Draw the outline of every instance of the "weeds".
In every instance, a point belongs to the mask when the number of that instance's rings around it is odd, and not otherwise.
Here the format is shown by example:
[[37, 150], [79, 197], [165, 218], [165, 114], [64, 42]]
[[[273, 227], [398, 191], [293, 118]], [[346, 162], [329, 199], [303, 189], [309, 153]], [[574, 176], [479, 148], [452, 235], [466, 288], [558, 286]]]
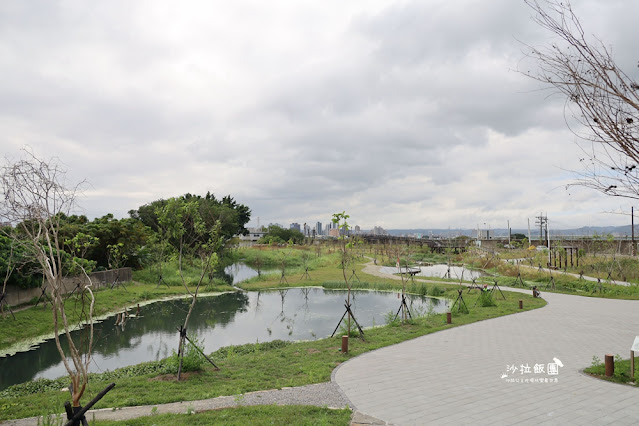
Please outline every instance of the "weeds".
[[480, 293], [478, 302], [479, 306], [484, 307], [490, 307], [497, 306], [492, 296], [492, 292], [488, 291], [481, 291]]

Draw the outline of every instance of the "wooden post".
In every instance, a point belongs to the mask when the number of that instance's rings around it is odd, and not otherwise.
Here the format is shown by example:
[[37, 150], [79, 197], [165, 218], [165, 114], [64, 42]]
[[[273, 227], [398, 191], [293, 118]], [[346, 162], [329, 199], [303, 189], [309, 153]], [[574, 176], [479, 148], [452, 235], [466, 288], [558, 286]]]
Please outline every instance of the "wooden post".
[[523, 309], [523, 300], [519, 300], [519, 309]]
[[348, 353], [348, 338], [350, 338], [346, 335], [345, 335], [343, 336], [342, 337], [342, 345], [341, 349], [344, 354]]
[[570, 266], [573, 267], [573, 247], [571, 247], [570, 252]]
[[614, 374], [614, 356], [611, 354], [606, 354], [605, 357], [605, 376], [608, 377], [612, 377]]
[[452, 314], [451, 312], [447, 312], [446, 316], [447, 318], [447, 324], [451, 324], [452, 322]]

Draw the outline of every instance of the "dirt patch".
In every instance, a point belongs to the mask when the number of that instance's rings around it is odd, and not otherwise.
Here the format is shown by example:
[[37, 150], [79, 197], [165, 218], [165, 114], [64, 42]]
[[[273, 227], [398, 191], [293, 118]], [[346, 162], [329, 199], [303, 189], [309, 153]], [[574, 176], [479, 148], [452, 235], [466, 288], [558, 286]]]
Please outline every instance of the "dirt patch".
[[307, 351], [308, 354], [314, 354], [321, 353], [321, 351], [313, 348], [309, 348]]

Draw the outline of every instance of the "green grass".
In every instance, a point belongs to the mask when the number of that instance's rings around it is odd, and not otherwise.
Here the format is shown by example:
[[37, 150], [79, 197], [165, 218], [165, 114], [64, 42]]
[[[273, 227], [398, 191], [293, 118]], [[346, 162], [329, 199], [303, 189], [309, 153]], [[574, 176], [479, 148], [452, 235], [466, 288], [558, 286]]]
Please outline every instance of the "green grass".
[[[504, 292], [507, 299], [503, 300], [499, 294], [495, 295], [496, 307], [471, 308], [469, 314], [459, 314], [453, 310], [453, 325], [446, 324], [445, 315], [430, 315], [408, 322], [365, 330], [366, 341], [351, 338], [349, 354], [341, 354], [339, 337], [307, 342], [290, 343], [286, 342], [261, 343], [222, 348], [210, 355], [221, 370], [217, 371], [207, 365], [202, 371], [188, 374], [186, 380], [177, 383], [173, 374], [167, 374], [166, 360], [142, 364], [92, 376], [89, 387], [83, 398], [85, 403], [111, 382], [116, 381], [116, 386], [95, 408], [153, 405], [178, 401], [189, 401], [227, 395], [236, 395], [254, 391], [318, 383], [329, 381], [333, 369], [344, 361], [365, 352], [452, 327], [519, 312], [518, 303], [520, 299], [524, 300], [524, 310], [536, 309], [546, 303], [541, 299], [533, 299], [531, 295]], [[65, 378], [58, 381], [38, 380], [14, 386], [0, 393], [0, 420], [42, 415], [46, 407], [61, 408], [69, 397], [68, 392], [59, 391], [67, 384]], [[129, 292], [120, 289], [96, 293], [100, 311], [112, 311], [126, 305], [134, 305], [138, 300], [165, 296], [171, 294], [183, 294], [183, 288], [162, 286], [156, 289], [154, 284], [128, 285]], [[303, 271], [287, 274], [289, 286], [312, 285], [323, 285], [328, 288], [345, 288], [343, 272], [337, 264], [340, 255], [334, 252], [317, 258], [314, 271], [309, 269], [312, 280], [303, 279]], [[406, 283], [407, 291], [417, 294], [445, 297], [454, 300], [458, 294], [459, 284], [417, 282]], [[396, 291], [402, 289], [401, 281], [381, 278], [364, 274], [361, 263], [348, 269], [355, 269], [360, 281], [354, 283], [353, 287]], [[18, 313], [24, 321], [30, 321], [34, 326], [39, 322], [50, 323], [50, 311], [37, 308]], [[243, 284], [246, 289], [279, 287], [279, 275], [266, 277]], [[470, 308], [480, 294], [476, 289], [471, 294], [464, 290], [465, 302]], [[8, 331], [14, 327], [1, 327], [0, 334], [5, 342], [9, 334], [13, 340], [19, 340], [17, 333]]]
[[[38, 306], [23, 310], [15, 313], [15, 320], [10, 316], [4, 319], [0, 318], [0, 351], [5, 350], [16, 344], [29, 341], [44, 335], [51, 335], [53, 331], [51, 304], [47, 303], [45, 308], [41, 302]], [[125, 283], [126, 289], [122, 286], [112, 290], [105, 288], [94, 292], [96, 302], [94, 312], [96, 317], [115, 311], [121, 311], [126, 307], [131, 307], [140, 302], [176, 295], [185, 294], [185, 288], [176, 286], [168, 287], [164, 285], [157, 288], [157, 284], [144, 284], [132, 282]], [[75, 295], [66, 300], [65, 305], [66, 312], [69, 317], [70, 324], [76, 324], [80, 322], [82, 305], [79, 298]], [[229, 291], [234, 289], [227, 285], [214, 285], [201, 290], [214, 291]]]
[[329, 263], [332, 263], [336, 258], [336, 252], [325, 247], [318, 250], [307, 246], [296, 246], [289, 248], [281, 248], [269, 246], [257, 246], [253, 248], [243, 248], [238, 250], [234, 255], [234, 260], [243, 262], [253, 267], [259, 263], [264, 267], [271, 269], [279, 269], [283, 261], [287, 268], [301, 268], [305, 265], [312, 269], [324, 266]]
[[[446, 324], [445, 315], [434, 315], [420, 318], [405, 324], [368, 329], [365, 333], [366, 341], [351, 338], [349, 354], [340, 353], [340, 337], [307, 342], [272, 344], [264, 343], [252, 344], [220, 349], [210, 356], [221, 369], [217, 371], [207, 366], [202, 372], [189, 374], [187, 380], [176, 382], [174, 375], [158, 374], [163, 371], [148, 367], [138, 370], [128, 367], [132, 373], [125, 374], [111, 373], [94, 376], [90, 383], [90, 388], [82, 400], [87, 401], [114, 379], [117, 385], [95, 408], [131, 406], [203, 399], [226, 395], [235, 395], [253, 391], [303, 385], [329, 381], [333, 369], [341, 363], [362, 353], [434, 332], [477, 321], [518, 312], [518, 300], [523, 298], [525, 311], [545, 305], [542, 299], [534, 299], [530, 296], [505, 292], [507, 300], [496, 298], [497, 306], [488, 308], [471, 308], [468, 315], [453, 313], [453, 325]], [[69, 398], [67, 392], [61, 392], [55, 385], [53, 389], [39, 391], [32, 389], [19, 390], [13, 387], [0, 393], [0, 420], [40, 415], [44, 406], [62, 407], [65, 400]], [[470, 307], [477, 296], [477, 292], [463, 295]], [[457, 296], [456, 288], [447, 288], [445, 295], [449, 297]]]
[[[507, 251], [505, 255], [494, 256], [483, 252], [471, 251], [463, 255], [463, 260], [467, 265], [484, 269], [495, 276], [481, 278], [477, 281], [491, 283], [496, 279], [500, 286], [512, 286], [519, 272], [524, 282], [526, 288], [538, 287], [542, 293], [542, 298], [544, 292], [553, 292], [593, 297], [639, 300], [639, 285], [634, 284], [627, 286], [612, 283], [605, 280], [607, 273], [602, 276], [601, 285], [595, 281], [590, 281], [566, 274], [561, 270], [553, 270], [552, 275], [555, 285], [555, 289], [550, 285], [551, 275], [548, 271], [538, 272], [538, 264], [546, 265], [543, 254], [536, 252], [532, 254], [533, 264], [532, 268], [522, 265], [518, 266], [500, 261], [500, 257], [506, 258], [513, 255]], [[624, 274], [630, 274], [624, 277], [631, 281], [638, 281], [634, 271], [639, 271], [639, 260], [625, 257], [618, 259], [618, 263], [624, 265]], [[597, 273], [589, 273], [591, 262], [612, 262], [601, 257], [597, 258], [589, 256], [581, 260], [585, 276], [592, 276], [597, 277]], [[598, 266], [592, 266], [596, 270], [604, 267]], [[527, 251], [520, 251], [523, 256]], [[530, 265], [527, 261], [524, 265]], [[575, 267], [574, 272], [578, 272]]]
[[627, 384], [635, 386], [639, 386], [639, 383], [635, 381], [639, 376], [639, 357], [635, 357], [635, 366], [634, 379], [630, 379], [630, 359], [623, 359], [618, 355], [616, 354], [614, 364], [614, 374], [610, 377], [605, 376], [605, 364], [600, 361], [597, 357], [593, 357], [593, 361], [591, 366], [584, 369], [584, 372], [592, 376], [600, 379], [623, 384]]
[[[176, 287], [184, 291], [184, 285], [179, 272], [178, 261], [172, 260], [163, 264], [162, 271], [162, 281], [161, 286], [165, 287]], [[190, 287], [196, 286], [199, 281], [201, 274], [201, 270], [199, 261], [188, 261], [183, 261], [182, 274], [185, 283]], [[153, 267], [140, 270], [133, 271], [133, 277], [134, 281], [157, 286], [159, 279], [159, 271], [157, 267]], [[208, 276], [204, 278], [203, 285], [208, 286], [228, 286], [228, 284], [219, 278], [214, 278], [211, 282]]]
[[351, 409], [342, 409], [338, 410], [311, 406], [281, 406], [268, 405], [264, 406], [248, 406], [215, 410], [194, 414], [174, 414], [152, 415], [136, 419], [117, 422], [113, 421], [96, 421], [95, 425], [108, 426], [113, 426], [125, 424], [134, 426], [151, 424], [161, 426], [173, 426], [177, 424], [202, 425], [271, 425], [275, 424], [286, 425], [324, 425], [328, 426], [349, 425], [351, 414]]

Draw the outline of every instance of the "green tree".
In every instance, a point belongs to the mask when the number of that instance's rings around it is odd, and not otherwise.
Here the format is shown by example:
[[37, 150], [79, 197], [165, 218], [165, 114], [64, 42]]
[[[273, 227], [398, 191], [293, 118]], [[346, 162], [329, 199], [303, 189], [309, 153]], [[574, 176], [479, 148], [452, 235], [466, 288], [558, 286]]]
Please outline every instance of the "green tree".
[[42, 275], [38, 263], [33, 260], [27, 253], [22, 245], [16, 243], [11, 235], [14, 230], [9, 227], [5, 227], [0, 234], [0, 274], [4, 275], [4, 289], [8, 285], [16, 286], [22, 288], [32, 288], [39, 287], [42, 282]]
[[350, 227], [347, 221], [350, 216], [342, 212], [340, 213], [334, 213], [332, 219], [332, 223], [336, 225], [338, 229], [343, 230], [343, 234], [338, 239], [340, 243], [340, 249], [342, 257], [341, 262], [341, 268], [343, 272], [343, 276], [347, 289], [347, 305], [349, 309], [347, 317], [347, 335], [350, 336], [351, 330], [351, 313], [350, 309], [351, 291], [351, 284], [347, 277], [347, 267], [350, 262], [349, 251], [353, 246], [352, 242], [347, 242], [348, 234]]
[[304, 241], [304, 236], [301, 232], [294, 229], [287, 229], [274, 225], [269, 227], [268, 231], [257, 243], [264, 244], [272, 244], [270, 243], [284, 244], [291, 241], [295, 244], [302, 244]]
[[116, 219], [112, 214], [108, 214], [89, 222], [85, 216], [69, 216], [61, 215], [60, 221], [61, 225], [60, 234], [65, 243], [65, 250], [69, 251], [71, 248], [66, 245], [66, 241], [72, 241], [77, 234], [84, 234], [96, 238], [97, 242], [89, 247], [82, 257], [96, 262], [99, 267], [108, 269], [110, 255], [109, 246], [121, 245], [121, 251], [126, 255], [126, 262], [122, 265], [137, 268], [141, 267], [144, 261], [144, 250], [152, 234], [152, 230], [139, 221], [132, 218]]
[[166, 241], [172, 245], [177, 249], [178, 257], [178, 269], [184, 285], [188, 292], [188, 287], [185, 282], [183, 274], [183, 260], [186, 255], [194, 255], [197, 248], [203, 239], [205, 239], [206, 229], [205, 224], [200, 215], [197, 203], [193, 201], [187, 201], [183, 198], [171, 198], [162, 206], [157, 208], [156, 212], [160, 229], [160, 233]]
[[179, 361], [177, 376], [178, 382], [180, 379], [185, 351], [185, 341], [187, 338], [187, 329], [189, 321], [195, 306], [198, 294], [204, 279], [210, 271], [214, 269], [218, 261], [217, 253], [221, 248], [223, 244], [223, 240], [220, 236], [221, 232], [221, 224], [218, 220], [214, 225], [207, 233], [204, 229], [200, 229], [202, 235], [206, 235], [206, 239], [199, 240], [196, 244], [198, 253], [201, 259], [201, 273], [198, 282], [194, 291], [190, 293], [192, 300], [183, 325], [180, 330], [180, 337], [178, 353]]
[[[247, 235], [248, 231], [244, 226], [249, 222], [251, 213], [250, 209], [246, 206], [236, 202], [229, 194], [220, 200], [216, 199], [213, 194], [208, 193], [203, 197], [187, 193], [187, 194], [176, 198], [186, 202], [192, 202], [196, 204], [199, 215], [209, 233], [215, 227], [218, 220], [220, 224], [220, 236], [225, 243], [230, 240], [236, 235]], [[142, 206], [135, 210], [128, 211], [132, 219], [138, 220], [156, 232], [161, 232], [162, 225], [160, 223], [158, 215], [158, 211], [166, 205], [170, 201], [161, 199]], [[175, 246], [177, 250], [180, 247]]]

